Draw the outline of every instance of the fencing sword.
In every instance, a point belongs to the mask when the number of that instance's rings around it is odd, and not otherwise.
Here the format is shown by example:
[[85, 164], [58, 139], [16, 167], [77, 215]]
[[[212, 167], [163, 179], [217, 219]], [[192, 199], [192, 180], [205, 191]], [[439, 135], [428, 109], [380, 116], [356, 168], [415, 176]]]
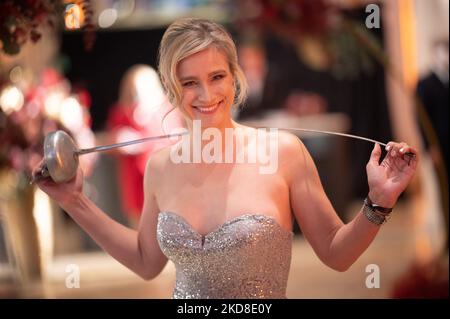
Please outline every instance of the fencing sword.
[[[160, 139], [185, 135], [189, 133], [188, 131], [155, 136], [119, 143], [83, 149], [78, 149], [73, 139], [65, 131], [60, 130], [50, 133], [45, 137], [44, 144], [44, 164], [38, 173], [32, 179], [29, 183], [33, 183], [49, 177], [56, 183], [62, 183], [71, 180], [76, 174], [79, 162], [77, 157], [89, 153], [107, 151], [113, 149]], [[307, 132], [325, 134], [339, 136], [361, 140], [373, 143], [378, 143], [386, 148], [387, 144], [376, 140], [351, 134], [328, 131], [299, 128], [260, 127], [254, 128], [274, 129], [303, 132]], [[409, 166], [411, 159], [415, 158], [416, 154], [408, 152], [403, 155], [407, 157]]]
[[184, 135], [188, 133], [188, 131], [148, 137], [140, 139], [118, 143], [107, 145], [83, 149], [78, 149], [78, 148], [74, 140], [65, 131], [59, 130], [50, 133], [45, 137], [44, 144], [44, 163], [39, 172], [31, 179], [30, 184], [37, 182], [50, 177], [55, 183], [62, 183], [71, 180], [76, 174], [79, 162], [78, 157], [82, 155], [97, 152], [101, 152], [127, 146], [146, 142], [156, 140]]
[[[276, 129], [282, 130], [295, 131], [306, 132], [319, 133], [333, 135], [341, 136], [366, 141], [379, 144], [382, 146], [386, 147], [388, 145], [387, 144], [376, 140], [356, 135], [344, 133], [328, 131], [311, 129], [297, 128], [281, 128], [277, 127]], [[404, 154], [411, 157], [415, 157], [415, 153], [408, 152]], [[270, 127], [257, 127], [260, 128], [270, 129]], [[274, 128], [276, 127], [271, 127]]]
[[[304, 132], [316, 133], [332, 135], [346, 137], [365, 141], [378, 144], [385, 147], [387, 146], [387, 144], [376, 140], [356, 135], [344, 133], [328, 131], [311, 129], [299, 128], [291, 128], [293, 127], [288, 128], [272, 127], [273, 128], [281, 130], [293, 131]], [[407, 152], [403, 155], [408, 157], [409, 158], [408, 162], [408, 166], [411, 160], [417, 156], [413, 153], [411, 152]], [[257, 128], [272, 129], [269, 127], [259, 127]]]

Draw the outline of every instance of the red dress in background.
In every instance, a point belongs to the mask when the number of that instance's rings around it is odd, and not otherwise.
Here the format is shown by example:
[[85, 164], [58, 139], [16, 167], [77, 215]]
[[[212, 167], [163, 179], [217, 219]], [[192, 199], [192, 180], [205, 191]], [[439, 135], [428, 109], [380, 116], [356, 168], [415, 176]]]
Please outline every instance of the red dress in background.
[[[124, 212], [126, 216], [135, 218], [140, 216], [144, 200], [143, 186], [143, 182], [146, 164], [149, 157], [152, 153], [166, 146], [173, 144], [176, 141], [168, 139], [161, 139], [139, 144], [140, 152], [132, 153], [127, 153], [127, 147], [121, 148], [117, 156], [118, 174], [121, 195]], [[115, 104], [108, 118], [107, 124], [108, 132], [114, 136], [115, 142], [117, 142], [117, 133], [124, 128], [128, 128], [133, 130], [140, 135], [138, 138], [168, 134], [174, 129], [183, 127], [181, 118], [175, 111], [170, 113], [163, 121], [164, 116], [172, 107], [167, 101], [163, 106], [159, 107], [156, 111], [152, 111], [147, 121], [148, 124], [144, 127], [137, 123], [134, 118], [134, 113], [137, 107]], [[164, 123], [164, 131], [162, 125]]]

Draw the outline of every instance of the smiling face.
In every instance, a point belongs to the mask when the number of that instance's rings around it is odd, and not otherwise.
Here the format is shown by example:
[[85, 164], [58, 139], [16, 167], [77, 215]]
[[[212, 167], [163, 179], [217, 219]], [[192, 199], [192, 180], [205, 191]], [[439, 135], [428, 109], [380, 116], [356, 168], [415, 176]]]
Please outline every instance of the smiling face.
[[230, 111], [233, 104], [235, 95], [234, 78], [230, 70], [226, 56], [215, 47], [211, 46], [201, 51], [191, 55], [185, 58], [178, 63], [177, 70], [177, 77], [182, 89], [181, 94], [180, 109], [192, 120], [201, 120], [202, 127], [220, 127], [225, 125], [231, 121]]

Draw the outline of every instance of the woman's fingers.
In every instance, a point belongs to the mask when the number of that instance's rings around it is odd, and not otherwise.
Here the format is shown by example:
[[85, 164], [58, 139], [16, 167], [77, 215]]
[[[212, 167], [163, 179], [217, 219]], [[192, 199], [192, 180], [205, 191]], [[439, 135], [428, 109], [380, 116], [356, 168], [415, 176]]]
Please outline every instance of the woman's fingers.
[[381, 148], [379, 144], [377, 143], [375, 143], [373, 150], [372, 150], [369, 163], [375, 164], [378, 166], [379, 161], [381, 156]]
[[46, 168], [45, 162], [43, 158], [36, 166], [32, 171], [31, 176], [30, 184], [31, 184], [35, 183], [40, 184], [43, 182], [51, 179]]
[[392, 148], [393, 144], [395, 144], [395, 143], [391, 141], [387, 143], [385, 149], [388, 153]]
[[400, 150], [402, 147], [401, 143], [397, 143], [393, 142], [394, 143], [390, 144], [389, 156], [394, 157], [401, 155]]
[[412, 167], [415, 168], [417, 163], [417, 151], [406, 143], [402, 142], [400, 143], [392, 142], [392, 141], [386, 144], [386, 150], [388, 151], [387, 158], [392, 160], [395, 165], [398, 169], [403, 170], [405, 166], [410, 166], [411, 164], [415, 165]]
[[44, 165], [44, 159], [42, 159], [36, 166], [32, 171], [32, 177], [34, 178], [36, 174], [40, 173]]

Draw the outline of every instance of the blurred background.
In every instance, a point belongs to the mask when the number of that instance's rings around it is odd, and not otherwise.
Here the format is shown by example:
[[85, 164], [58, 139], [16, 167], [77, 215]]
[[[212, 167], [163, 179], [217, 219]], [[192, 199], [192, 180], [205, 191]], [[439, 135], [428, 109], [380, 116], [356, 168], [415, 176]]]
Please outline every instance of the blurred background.
[[[207, 18], [225, 25], [236, 41], [240, 63], [250, 83], [248, 102], [232, 115], [244, 124], [278, 127], [297, 127], [355, 134], [382, 141], [403, 140], [421, 151], [421, 163], [414, 181], [401, 198], [391, 218], [370, 247], [346, 273], [337, 273], [320, 262], [296, 226], [287, 298], [448, 298], [448, 50], [449, 2], [445, 0], [394, 0], [386, 1], [346, 0], [166, 0], [101, 0], [53, 1], [39, 0], [19, 1], [7, 0], [0, 3], [0, 298], [171, 298], [176, 272], [171, 262], [153, 281], [144, 281], [103, 252], [55, 203], [29, 182], [30, 172], [42, 156], [44, 135], [57, 129], [64, 129], [84, 148], [161, 134], [184, 125], [179, 112], [165, 113], [172, 108], [163, 91], [156, 70], [157, 49], [164, 31], [171, 22], [182, 17]], [[114, 220], [136, 228], [143, 202], [142, 181], [145, 164], [150, 154], [168, 143], [162, 141], [83, 156], [81, 164], [86, 176], [85, 193]], [[347, 222], [358, 212], [368, 191], [365, 166], [373, 146], [369, 143], [332, 136], [308, 133], [300, 135], [315, 161], [325, 189], [340, 217]], [[366, 284], [375, 264], [379, 268], [380, 284], [376, 287]]]

